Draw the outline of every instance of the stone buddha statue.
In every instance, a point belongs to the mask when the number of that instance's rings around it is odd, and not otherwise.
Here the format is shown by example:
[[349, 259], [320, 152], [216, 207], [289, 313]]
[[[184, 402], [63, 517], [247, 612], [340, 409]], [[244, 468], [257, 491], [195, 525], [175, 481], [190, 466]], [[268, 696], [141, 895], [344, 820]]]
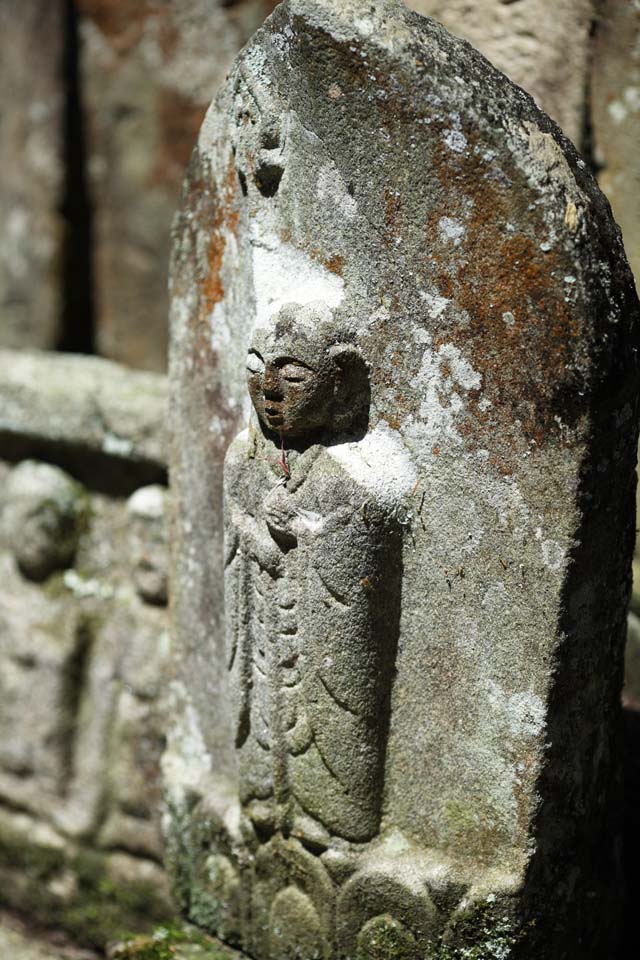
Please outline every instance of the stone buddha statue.
[[285, 306], [254, 333], [247, 359], [248, 386], [255, 414], [249, 427], [232, 442], [225, 461], [225, 618], [242, 810], [262, 841], [277, 833], [293, 837], [317, 855], [328, 849], [334, 838], [358, 844], [371, 840], [379, 830], [391, 686], [399, 631], [402, 533], [397, 517], [397, 492], [385, 472], [384, 449], [367, 439], [369, 400], [368, 369], [358, 349], [338, 327], [330, 311], [321, 304]]

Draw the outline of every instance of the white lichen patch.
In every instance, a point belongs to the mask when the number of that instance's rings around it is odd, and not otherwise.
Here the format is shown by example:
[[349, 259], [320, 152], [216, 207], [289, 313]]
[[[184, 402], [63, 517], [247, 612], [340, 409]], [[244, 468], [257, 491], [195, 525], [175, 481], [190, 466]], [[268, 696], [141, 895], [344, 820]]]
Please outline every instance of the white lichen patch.
[[543, 561], [546, 567], [553, 572], [557, 572], [562, 569], [566, 561], [566, 552], [560, 543], [550, 539], [542, 541], [541, 546]]
[[541, 698], [531, 691], [523, 691], [512, 694], [508, 694], [493, 681], [488, 680], [488, 699], [496, 721], [502, 729], [503, 733], [517, 739], [524, 738], [537, 737], [543, 732], [545, 724], [545, 706]]
[[419, 289], [419, 294], [427, 305], [430, 313], [434, 318], [438, 318], [445, 312], [451, 301], [445, 297], [435, 294], [429, 293]]
[[302, 251], [289, 244], [283, 242], [275, 235], [252, 239], [253, 253], [253, 273], [256, 308], [256, 325], [262, 325], [285, 304], [292, 303], [303, 305], [322, 301], [330, 308], [337, 308], [344, 298], [344, 280]]
[[162, 758], [163, 777], [169, 800], [179, 809], [183, 807], [190, 792], [197, 792], [205, 777], [212, 771], [212, 761], [204, 740], [196, 710], [190, 700], [187, 691], [181, 683], [175, 682], [170, 686], [169, 697], [173, 708], [171, 712], [177, 718], [170, 732], [168, 746]]
[[290, 53], [291, 41], [294, 36], [294, 34], [290, 26], [286, 24], [281, 31], [276, 31], [272, 32], [271, 37], [272, 42], [277, 52], [281, 59], [286, 57]]
[[444, 142], [448, 148], [457, 153], [464, 153], [467, 147], [467, 140], [463, 133], [459, 130], [451, 129], [444, 132]]
[[456, 428], [457, 420], [464, 410], [468, 393], [481, 389], [482, 377], [463, 356], [458, 348], [452, 344], [443, 344], [435, 352], [429, 349], [424, 352], [419, 372], [412, 381], [412, 385], [422, 398], [419, 409], [421, 423], [416, 433], [415, 425], [410, 431], [416, 441], [432, 443], [440, 439], [459, 439]]
[[455, 247], [459, 246], [465, 234], [465, 226], [457, 219], [445, 216], [440, 219], [438, 225], [438, 232], [441, 240], [445, 242], [451, 242]]
[[352, 220], [357, 214], [358, 209], [356, 200], [348, 193], [347, 185], [334, 164], [330, 163], [321, 169], [318, 176], [317, 197], [323, 203], [330, 205], [348, 220]]
[[355, 481], [375, 493], [380, 500], [395, 508], [400, 500], [411, 494], [417, 479], [417, 468], [410, 455], [397, 434], [382, 421], [360, 441], [335, 445], [329, 448], [330, 455], [339, 462]]

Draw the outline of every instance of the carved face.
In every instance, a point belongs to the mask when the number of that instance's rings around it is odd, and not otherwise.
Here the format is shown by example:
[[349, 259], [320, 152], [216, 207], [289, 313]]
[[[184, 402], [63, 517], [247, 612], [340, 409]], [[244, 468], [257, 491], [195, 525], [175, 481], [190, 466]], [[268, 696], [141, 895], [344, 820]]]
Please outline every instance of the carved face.
[[356, 346], [347, 342], [328, 307], [320, 302], [302, 306], [298, 304], [286, 304], [266, 322], [256, 327], [247, 360], [248, 388], [254, 408], [263, 426], [284, 438], [310, 438], [320, 433], [345, 436], [354, 429], [366, 429], [370, 395], [367, 368]]
[[254, 408], [263, 425], [284, 437], [296, 438], [313, 433], [329, 426], [332, 421], [332, 413], [337, 386], [338, 369], [328, 356], [317, 365], [312, 365], [293, 356], [279, 354], [270, 350], [262, 353], [253, 345], [248, 354], [247, 365], [248, 388]]

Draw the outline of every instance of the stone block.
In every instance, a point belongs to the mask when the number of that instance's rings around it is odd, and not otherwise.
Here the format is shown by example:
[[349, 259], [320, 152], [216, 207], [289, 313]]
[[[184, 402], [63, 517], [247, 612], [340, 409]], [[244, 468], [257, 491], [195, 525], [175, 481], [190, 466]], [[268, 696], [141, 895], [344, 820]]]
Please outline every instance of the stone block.
[[167, 454], [166, 421], [167, 384], [165, 378], [157, 374], [131, 371], [101, 358], [0, 350], [0, 456], [14, 461], [36, 455], [60, 464], [94, 488], [131, 493], [138, 487], [165, 479]]
[[[164, 743], [163, 678], [167, 661], [166, 487], [143, 485], [146, 478], [160, 479], [167, 474], [164, 458], [165, 382], [160, 375], [130, 372], [100, 359], [3, 352], [0, 364], [0, 392], [3, 397], [0, 432], [0, 571], [5, 587], [0, 594], [0, 854], [0, 902], [32, 915], [35, 921], [64, 926], [84, 942], [101, 947], [127, 930], [146, 930], [174, 913], [162, 867], [160, 756]], [[14, 810], [23, 811], [23, 820], [11, 819]]]
[[617, 721], [633, 546], [638, 404], [638, 302], [618, 230], [588, 166], [549, 118], [470, 46], [393, 0], [286, 0], [240, 55], [203, 124], [176, 223], [172, 275], [172, 598], [174, 674], [169, 745], [163, 761], [170, 813], [169, 857], [182, 903], [192, 920], [261, 960], [418, 957], [608, 958], [615, 950], [619, 898]]

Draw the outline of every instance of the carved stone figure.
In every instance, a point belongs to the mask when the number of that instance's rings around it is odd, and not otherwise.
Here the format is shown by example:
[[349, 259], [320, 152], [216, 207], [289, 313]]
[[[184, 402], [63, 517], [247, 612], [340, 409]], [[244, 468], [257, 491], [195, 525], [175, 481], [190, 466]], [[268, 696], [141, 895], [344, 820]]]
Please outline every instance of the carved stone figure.
[[401, 574], [401, 540], [391, 504], [381, 498], [376, 486], [376, 462], [364, 470], [348, 440], [366, 429], [368, 386], [365, 364], [355, 346], [341, 339], [328, 313], [319, 308], [287, 306], [254, 335], [247, 361], [248, 385], [258, 420], [231, 444], [225, 466], [226, 587], [225, 594], [228, 653], [235, 712], [235, 740], [240, 760], [240, 793], [247, 812], [261, 832], [298, 836], [315, 849], [326, 849], [331, 835], [358, 842], [370, 839], [378, 829], [389, 710], [389, 694], [398, 635]]
[[617, 231], [605, 201], [581, 160], [537, 107], [469, 47], [393, 0], [285, 0], [241, 55], [203, 126], [176, 224], [172, 285], [172, 503], [176, 512], [172, 576], [172, 727], [165, 759], [171, 868], [189, 918], [261, 960], [461, 960], [466, 956], [602, 960], [611, 955], [616, 926], [615, 723], [632, 543], [637, 416], [638, 306]]
[[56, 571], [64, 569], [72, 563], [86, 514], [86, 500], [81, 489], [69, 474], [57, 467], [48, 464], [25, 460], [14, 469], [8, 480], [4, 521], [5, 531], [13, 550], [16, 561], [22, 573], [32, 581], [40, 582]]

